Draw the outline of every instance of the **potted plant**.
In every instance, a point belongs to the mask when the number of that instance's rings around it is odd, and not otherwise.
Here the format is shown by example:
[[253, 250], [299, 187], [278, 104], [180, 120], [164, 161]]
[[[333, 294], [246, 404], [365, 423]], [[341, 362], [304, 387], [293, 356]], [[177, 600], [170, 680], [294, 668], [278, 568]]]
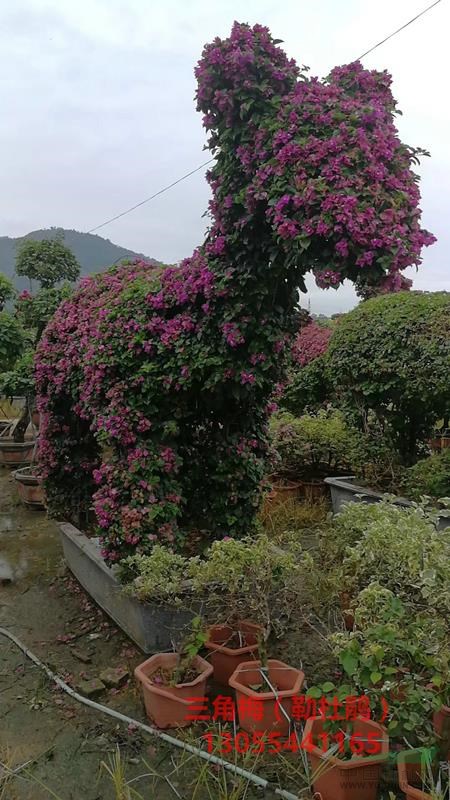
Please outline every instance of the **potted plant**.
[[[450, 428], [445, 426], [442, 428], [441, 435], [441, 449], [445, 449], [450, 447]], [[448, 425], [448, 421], [446, 421], [447, 426]]]
[[32, 353], [27, 351], [14, 363], [14, 368], [9, 371], [0, 374], [0, 392], [12, 400], [16, 397], [24, 397], [25, 401], [22, 410], [18, 419], [12, 420], [10, 426], [4, 429], [0, 435], [0, 463], [10, 466], [20, 466], [30, 464], [34, 455], [36, 431], [32, 422], [31, 397], [34, 390], [34, 381], [32, 373], [33, 359]]
[[240, 728], [249, 733], [274, 733], [280, 736], [285, 736], [289, 734], [293, 698], [300, 694], [305, 678], [304, 672], [275, 659], [268, 659], [262, 638], [259, 642], [260, 660], [242, 662], [238, 666], [229, 680], [229, 684], [236, 692], [236, 703]]
[[234, 626], [240, 620], [248, 620], [261, 627], [267, 637], [272, 630], [277, 635], [283, 634], [289, 621], [298, 611], [298, 585], [302, 572], [301, 565], [293, 553], [276, 547], [267, 533], [261, 532], [257, 535], [236, 539], [229, 537], [214, 541], [201, 558], [191, 559], [188, 569], [193, 594], [203, 605], [203, 613], [210, 623], [216, 625], [222, 624]]
[[302, 481], [294, 480], [278, 475], [271, 475], [267, 481], [270, 487], [269, 491], [265, 498], [265, 502], [271, 506], [277, 505], [279, 502], [284, 503], [291, 500], [296, 500], [300, 499], [302, 492]]
[[25, 504], [35, 508], [45, 508], [45, 494], [40, 473], [39, 468], [34, 466], [25, 466], [14, 471], [13, 476], [16, 482], [20, 498]]
[[270, 426], [274, 462], [278, 464], [277, 469], [277, 477], [298, 481], [302, 496], [310, 503], [327, 495], [327, 488], [323, 480], [328, 475], [349, 469], [358, 445], [359, 435], [347, 425], [342, 414], [338, 411], [320, 411], [316, 414], [305, 414], [298, 418], [287, 412], [282, 412], [272, 416]]
[[441, 704], [443, 705], [433, 713], [433, 725], [434, 731], [439, 740], [440, 748], [443, 758], [447, 758], [450, 762], [450, 705]]
[[0, 431], [0, 464], [10, 467], [16, 467], [31, 464], [35, 455], [36, 441], [34, 438], [29, 439], [25, 437], [23, 441], [14, 441], [14, 433], [16, 420], [13, 420]]
[[[340, 731], [333, 735], [325, 717], [320, 715], [307, 719], [304, 731], [304, 744], [313, 773], [313, 789], [322, 795], [323, 800], [376, 800], [382, 765], [388, 759], [389, 739], [386, 729], [381, 725], [364, 717], [358, 717], [350, 723], [343, 720], [340, 724]], [[328, 746], [335, 738], [339, 742]]]
[[387, 713], [387, 726], [390, 735], [399, 739], [405, 737], [416, 746], [428, 741], [432, 735], [431, 723], [433, 712], [438, 706], [438, 693], [440, 684], [444, 685], [447, 668], [445, 648], [446, 636], [446, 623], [436, 615], [417, 613], [411, 616], [411, 611], [390, 591], [374, 583], [359, 593], [355, 605], [355, 630], [350, 632], [332, 634], [331, 639], [334, 645], [334, 651], [351, 685], [351, 694], [368, 697], [376, 718], [385, 718]]
[[[22, 412], [13, 429], [9, 440], [4, 437], [0, 440], [0, 462], [16, 466], [30, 463], [32, 447], [26, 440], [31, 436], [34, 440], [39, 424], [39, 416], [35, 407], [34, 351], [48, 322], [63, 299], [69, 297], [72, 290], [68, 281], [74, 281], [79, 275], [79, 266], [72, 252], [62, 242], [61, 236], [58, 232], [53, 239], [36, 241], [26, 238], [18, 248], [15, 267], [17, 275], [36, 281], [41, 285], [33, 296], [29, 291], [22, 292], [17, 299], [14, 316], [1, 312], [0, 325], [0, 339], [6, 339], [6, 345], [0, 349], [0, 392], [8, 397], [25, 397], [25, 403]], [[6, 358], [1, 357], [5, 350]]]
[[405, 750], [399, 753], [397, 759], [397, 768], [400, 788], [406, 795], [406, 800], [448, 800], [450, 796], [448, 782], [448, 777], [443, 779], [439, 773], [438, 767], [433, 761], [432, 753], [426, 748]]
[[191, 631], [175, 653], [157, 653], [135, 668], [135, 676], [142, 687], [147, 716], [160, 728], [183, 727], [191, 723], [194, 709], [198, 703], [205, 702], [207, 681], [214, 668], [198, 655], [200, 650], [204, 645], [206, 639], [201, 618], [196, 616], [192, 621]]
[[259, 638], [263, 633], [262, 627], [249, 621], [244, 620], [233, 623], [209, 626], [205, 647], [211, 652], [210, 661], [214, 670], [214, 679], [219, 683], [227, 686], [231, 676], [239, 665], [243, 662], [258, 658]]

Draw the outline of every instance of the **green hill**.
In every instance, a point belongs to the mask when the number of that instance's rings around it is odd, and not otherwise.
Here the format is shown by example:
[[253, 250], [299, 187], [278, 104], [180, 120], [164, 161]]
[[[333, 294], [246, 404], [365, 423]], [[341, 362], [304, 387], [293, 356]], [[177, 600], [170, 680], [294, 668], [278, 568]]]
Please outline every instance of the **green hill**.
[[93, 234], [84, 233], [74, 230], [52, 228], [33, 231], [23, 237], [13, 238], [5, 236], [0, 238], [0, 272], [11, 278], [17, 289], [21, 290], [28, 287], [28, 280], [15, 275], [14, 270], [16, 247], [24, 239], [32, 239], [41, 240], [45, 238], [52, 238], [58, 233], [64, 233], [64, 243], [72, 250], [80, 265], [82, 275], [92, 274], [102, 270], [121, 259], [138, 257], [143, 258], [155, 264], [159, 262], [145, 255], [114, 244], [109, 240]]

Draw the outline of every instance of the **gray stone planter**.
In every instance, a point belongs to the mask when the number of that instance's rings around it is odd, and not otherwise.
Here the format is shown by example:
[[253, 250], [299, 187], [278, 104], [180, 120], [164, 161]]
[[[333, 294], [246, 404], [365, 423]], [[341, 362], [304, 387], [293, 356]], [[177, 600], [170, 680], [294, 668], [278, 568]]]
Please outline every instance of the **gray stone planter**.
[[[325, 478], [325, 482], [330, 488], [333, 513], [338, 513], [346, 503], [351, 502], [376, 503], [384, 499], [382, 494], [366, 487], [363, 487], [353, 482], [355, 476], [346, 476], [344, 477], [331, 477]], [[442, 515], [438, 519], [437, 527], [440, 531], [450, 526], [450, 517]], [[412, 503], [405, 498], [398, 497], [393, 502], [397, 505], [404, 507], [411, 507]]]
[[171, 650], [174, 641], [178, 643], [194, 614], [185, 609], [151, 603], [144, 603], [124, 594], [123, 589], [112, 569], [106, 565], [100, 554], [100, 550], [95, 540], [91, 540], [69, 523], [60, 523], [60, 529], [64, 555], [69, 568], [82, 586], [92, 598], [141, 649], [145, 654]]

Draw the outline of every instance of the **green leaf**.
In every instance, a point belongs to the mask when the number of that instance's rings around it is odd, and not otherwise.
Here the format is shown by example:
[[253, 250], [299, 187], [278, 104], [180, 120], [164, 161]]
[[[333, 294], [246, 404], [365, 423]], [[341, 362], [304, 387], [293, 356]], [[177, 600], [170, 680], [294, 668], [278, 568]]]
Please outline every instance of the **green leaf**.
[[370, 680], [371, 680], [373, 684], [377, 684], [382, 678], [382, 674], [379, 672], [375, 671], [370, 674]]
[[358, 664], [358, 660], [355, 656], [348, 652], [344, 652], [340, 657], [340, 661], [345, 671], [349, 676], [353, 675], [355, 671]]
[[320, 687], [314, 686], [308, 689], [306, 693], [306, 696], [314, 698], [319, 699], [322, 697], [323, 693], [322, 689]]

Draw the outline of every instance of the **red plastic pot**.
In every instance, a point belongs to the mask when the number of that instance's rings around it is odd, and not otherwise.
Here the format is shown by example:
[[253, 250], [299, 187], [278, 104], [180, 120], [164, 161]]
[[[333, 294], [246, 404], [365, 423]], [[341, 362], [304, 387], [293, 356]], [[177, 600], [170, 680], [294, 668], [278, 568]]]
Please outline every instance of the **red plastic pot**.
[[406, 795], [406, 800], [432, 800], [432, 796], [419, 788], [422, 783], [421, 774], [421, 755], [420, 750], [410, 750], [400, 752], [398, 756], [397, 765], [399, 784], [401, 789]]
[[260, 671], [261, 661], [248, 661], [240, 664], [229, 679], [229, 685], [235, 689], [238, 714], [240, 727], [250, 733], [276, 732], [285, 737], [289, 731], [289, 722], [282, 709], [291, 717], [293, 697], [300, 694], [305, 678], [303, 672], [275, 659], [269, 659], [267, 663], [269, 681], [276, 690], [276, 694], [272, 691], [258, 692], [249, 687], [265, 682]]
[[157, 685], [152, 683], [151, 677], [159, 668], [173, 670], [179, 662], [179, 655], [175, 653], [158, 653], [136, 667], [134, 675], [142, 687], [145, 707], [147, 715], [159, 728], [183, 727], [192, 723], [188, 716], [195, 716], [194, 708], [198, 710], [198, 703], [205, 701], [206, 693], [206, 684], [213, 671], [213, 667], [198, 655], [193, 660], [194, 666], [198, 668], [199, 674], [193, 681], [173, 686]]
[[[214, 670], [214, 679], [219, 683], [227, 686], [231, 676], [240, 664], [253, 658], [258, 659], [258, 638], [263, 635], [263, 628], [248, 621], [241, 621], [234, 626], [228, 625], [216, 625], [209, 628], [207, 641], [204, 646], [211, 651], [210, 661]], [[242, 647], [234, 648], [227, 645], [235, 633], [241, 633], [245, 642]]]
[[308, 718], [305, 725], [304, 732], [305, 740], [312, 741], [312, 746], [307, 749], [312, 772], [314, 791], [319, 792], [325, 800], [377, 800], [381, 770], [383, 762], [387, 761], [389, 753], [389, 738], [386, 729], [377, 723], [364, 718], [357, 718], [354, 722], [355, 733], [364, 738], [375, 731], [380, 742], [380, 752], [372, 756], [365, 756], [344, 760], [335, 755], [328, 754], [317, 746], [319, 734], [325, 733], [326, 719], [322, 716]]
[[441, 747], [443, 755], [450, 761], [450, 706], [443, 705], [440, 709], [433, 714], [433, 727], [436, 734], [441, 741]]

